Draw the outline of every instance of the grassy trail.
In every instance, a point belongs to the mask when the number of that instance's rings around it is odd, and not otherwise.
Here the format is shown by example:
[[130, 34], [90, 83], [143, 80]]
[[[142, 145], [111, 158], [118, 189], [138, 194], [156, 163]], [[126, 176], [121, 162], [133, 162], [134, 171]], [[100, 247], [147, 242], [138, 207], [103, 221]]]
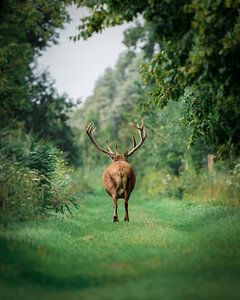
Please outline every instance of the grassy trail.
[[0, 299], [63, 299], [178, 299], [239, 299], [240, 291], [239, 281], [240, 277], [240, 228], [239, 224], [240, 210], [232, 208], [204, 206], [179, 201], [154, 199], [146, 201], [139, 198], [137, 194], [133, 195], [129, 206], [130, 216], [130, 223], [123, 222], [123, 203], [119, 203], [120, 222], [116, 224], [112, 223], [112, 206], [111, 201], [102, 191], [94, 195], [88, 195], [81, 207], [73, 216], [60, 216], [40, 221], [12, 225], [0, 232], [0, 247], [1, 251], [0, 266]]

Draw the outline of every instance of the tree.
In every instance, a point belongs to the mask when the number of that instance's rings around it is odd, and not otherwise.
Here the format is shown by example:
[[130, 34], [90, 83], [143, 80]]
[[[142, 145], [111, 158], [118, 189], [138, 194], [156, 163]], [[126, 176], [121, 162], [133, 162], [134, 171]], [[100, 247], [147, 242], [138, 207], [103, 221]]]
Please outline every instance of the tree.
[[[91, 9], [90, 15], [84, 18], [79, 27], [80, 32], [74, 39], [90, 37], [93, 33], [101, 31], [107, 27], [121, 24], [125, 21], [131, 21], [137, 18], [140, 13], [144, 20], [143, 26], [139, 24], [125, 33], [125, 44], [134, 48], [140, 40], [150, 62], [142, 65], [142, 73], [150, 90], [150, 97], [149, 104], [164, 107], [172, 100], [184, 102], [183, 119], [190, 129], [190, 143], [194, 143], [197, 138], [201, 137], [205, 143], [211, 145], [220, 156], [225, 157], [240, 153], [240, 142], [239, 138], [240, 126], [240, 88], [239, 84], [240, 54], [240, 19], [239, 15], [240, 1], [222, 0], [205, 1], [199, 0], [176, 0], [160, 1], [156, 0], [148, 1], [125, 1], [105, 0], [101, 1], [74, 1], [79, 5], [86, 6]], [[153, 53], [156, 48], [161, 50], [157, 53]]]
[[66, 12], [66, 4], [62, 1], [52, 1], [48, 0], [44, 1], [39, 0], [35, 1], [31, 0], [29, 1], [25, 0], [21, 1], [13, 0], [7, 1], [5, 0], [1, 2], [0, 17], [0, 83], [0, 99], [1, 103], [0, 116], [0, 125], [5, 126], [9, 124], [9, 120], [16, 119], [24, 113], [27, 113], [31, 106], [29, 91], [29, 78], [32, 73], [31, 65], [34, 61], [35, 57], [50, 44], [56, 42], [58, 35], [56, 31], [57, 28], [62, 28], [63, 24], [69, 20], [68, 14]]
[[185, 161], [194, 156], [197, 168], [203, 166], [202, 159], [207, 157], [206, 149], [202, 146], [200, 151], [192, 150], [188, 149], [187, 144], [189, 133], [187, 129], [180, 121], [183, 108], [183, 103], [172, 102], [161, 110], [156, 108], [143, 112], [139, 104], [139, 100], [142, 102], [146, 101], [146, 96], [142, 87], [143, 83], [140, 75], [138, 71], [140, 62], [142, 61], [142, 52], [135, 56], [126, 52], [120, 55], [115, 67], [112, 69], [107, 69], [104, 74], [100, 77], [95, 86], [93, 95], [87, 98], [81, 107], [73, 112], [71, 119], [71, 125], [78, 128], [80, 137], [81, 155], [86, 165], [91, 165], [95, 166], [105, 159], [96, 151], [91, 151], [91, 146], [83, 129], [85, 125], [92, 121], [97, 126], [97, 140], [103, 146], [107, 138], [113, 148], [117, 142], [121, 153], [132, 147], [132, 140], [131, 135], [137, 133], [129, 126], [129, 122], [139, 122], [141, 117], [144, 116], [145, 123], [148, 130], [148, 138], [147, 142], [136, 157], [131, 158], [139, 167], [142, 173], [146, 172], [146, 166], [150, 166], [147, 172], [155, 171], [161, 173], [164, 169], [164, 172], [173, 176], [178, 176], [184, 168]]
[[[91, 121], [94, 122], [99, 130], [99, 134], [98, 139], [101, 144], [105, 144], [106, 137], [111, 142], [118, 141], [121, 147], [127, 147], [126, 142], [128, 138], [131, 143], [131, 137], [126, 126], [130, 116], [127, 116], [126, 113], [131, 113], [139, 99], [143, 94], [139, 87], [138, 82], [140, 78], [138, 71], [139, 57], [130, 52], [125, 52], [120, 55], [115, 67], [113, 68], [107, 68], [102, 76], [96, 82], [93, 95], [87, 98], [83, 105], [72, 114], [70, 122], [71, 126], [78, 131], [80, 136], [81, 153], [86, 163], [89, 159], [89, 142], [83, 129], [86, 124]], [[98, 152], [95, 151], [91, 154], [93, 163], [101, 161], [102, 157]]]
[[68, 124], [69, 115], [72, 110], [74, 105], [67, 95], [59, 95], [54, 87], [54, 82], [50, 77], [49, 72], [45, 72], [34, 78], [34, 75], [31, 76], [29, 93], [31, 97], [31, 106], [28, 114], [24, 114], [21, 118], [25, 118], [25, 126], [27, 131], [33, 133], [39, 137], [52, 142], [60, 149], [64, 151], [67, 158], [73, 165], [78, 165], [79, 161], [79, 150], [75, 142], [75, 136], [71, 128]]
[[56, 146], [64, 151], [69, 161], [77, 166], [79, 157], [78, 153], [78, 149], [75, 144], [73, 131], [67, 123], [68, 119], [68, 114], [73, 105], [66, 95], [58, 95], [53, 85], [54, 83], [46, 72], [36, 75], [36, 57], [40, 55], [44, 49], [53, 43], [57, 43], [58, 35], [57, 29], [63, 28], [65, 22], [69, 22], [69, 17], [66, 11], [66, 5], [69, 1], [40, 1], [25, 0], [21, 1], [12, 0], [1, 2], [0, 19], [0, 70], [1, 74], [0, 81], [0, 99], [1, 103], [0, 112], [0, 123], [1, 127], [13, 125], [18, 122], [23, 122], [27, 131], [31, 131], [40, 138], [53, 141]]

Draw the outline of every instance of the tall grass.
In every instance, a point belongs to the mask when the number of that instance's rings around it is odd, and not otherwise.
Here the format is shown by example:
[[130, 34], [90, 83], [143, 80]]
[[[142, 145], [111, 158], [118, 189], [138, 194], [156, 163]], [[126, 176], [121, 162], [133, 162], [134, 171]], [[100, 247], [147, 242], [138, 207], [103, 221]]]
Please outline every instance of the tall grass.
[[151, 196], [158, 195], [181, 199], [228, 206], [236, 207], [240, 207], [240, 161], [236, 160], [233, 167], [229, 168], [228, 163], [226, 162], [219, 162], [215, 164], [214, 169], [210, 172], [205, 168], [196, 170], [192, 164], [188, 165], [188, 168], [184, 169], [179, 176], [171, 174], [164, 169], [156, 170], [146, 170], [140, 181], [140, 188], [146, 193]]
[[198, 172], [193, 169], [184, 171], [181, 177], [181, 185], [184, 191], [184, 195], [186, 199], [191, 199], [206, 203], [225, 205], [235, 207], [240, 207], [240, 166], [237, 160], [232, 170], [228, 168], [227, 164], [222, 162], [216, 163], [214, 169], [210, 172], [204, 168]]
[[63, 154], [50, 143], [36, 138], [31, 135], [27, 134], [20, 128], [13, 130], [6, 129], [1, 131], [0, 148], [0, 212], [2, 219], [17, 219], [21, 220], [41, 214], [46, 214], [52, 210], [64, 212], [64, 210], [70, 211], [70, 204], [77, 206], [74, 187], [71, 184], [69, 173], [70, 170], [64, 160]]

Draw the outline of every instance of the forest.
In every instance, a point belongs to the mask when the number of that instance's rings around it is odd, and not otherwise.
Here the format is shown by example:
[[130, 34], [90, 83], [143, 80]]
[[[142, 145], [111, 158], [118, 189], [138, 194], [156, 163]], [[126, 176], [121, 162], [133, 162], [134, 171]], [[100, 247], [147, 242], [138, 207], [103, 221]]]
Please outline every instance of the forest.
[[[34, 0], [3, 0], [0, 5], [0, 218], [0, 297], [5, 300], [22, 298], [29, 299], [112, 299], [113, 295], [117, 299], [239, 299], [240, 259], [240, 87], [239, 83], [240, 65], [240, 1], [224, 0], [90, 0]], [[47, 49], [58, 42], [60, 29], [72, 21], [67, 8], [71, 5], [87, 9], [89, 14], [81, 19], [74, 35], [69, 37], [69, 42], [81, 43], [111, 27], [130, 23], [124, 34], [125, 51], [120, 54], [114, 67], [108, 67], [96, 82], [93, 93], [82, 103], [76, 103], [66, 94], [59, 94], [48, 71], [39, 71], [37, 60]], [[95, 149], [84, 130], [91, 121], [96, 125], [95, 137], [101, 146], [114, 148], [116, 143], [121, 154], [132, 148], [132, 134], [139, 140], [131, 123], [140, 124], [143, 119], [147, 132], [147, 138], [143, 145], [129, 160], [137, 175], [136, 186], [129, 201], [130, 222], [123, 222], [123, 201], [119, 200], [119, 223], [112, 223], [112, 200], [105, 192], [101, 182], [102, 171], [110, 164], [109, 158]]]

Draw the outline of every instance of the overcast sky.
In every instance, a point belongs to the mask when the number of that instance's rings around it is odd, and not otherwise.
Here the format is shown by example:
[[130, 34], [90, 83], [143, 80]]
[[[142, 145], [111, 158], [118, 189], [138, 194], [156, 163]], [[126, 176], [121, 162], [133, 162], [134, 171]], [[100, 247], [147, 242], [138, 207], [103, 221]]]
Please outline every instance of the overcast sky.
[[48, 68], [52, 76], [57, 81], [55, 85], [60, 94], [66, 92], [69, 96], [75, 100], [79, 98], [83, 100], [93, 92], [94, 84], [97, 79], [104, 71], [108, 66], [114, 66], [119, 54], [127, 48], [122, 44], [123, 36], [123, 31], [130, 25], [127, 24], [107, 29], [100, 34], [95, 35], [86, 41], [82, 41], [82, 40], [75, 42], [69, 40], [69, 36], [73, 35], [77, 32], [76, 27], [79, 23], [80, 16], [87, 13], [86, 10], [71, 7], [69, 10], [72, 21], [71, 23], [66, 25], [64, 30], [60, 30], [60, 35], [59, 44], [49, 47], [38, 60], [40, 69]]

